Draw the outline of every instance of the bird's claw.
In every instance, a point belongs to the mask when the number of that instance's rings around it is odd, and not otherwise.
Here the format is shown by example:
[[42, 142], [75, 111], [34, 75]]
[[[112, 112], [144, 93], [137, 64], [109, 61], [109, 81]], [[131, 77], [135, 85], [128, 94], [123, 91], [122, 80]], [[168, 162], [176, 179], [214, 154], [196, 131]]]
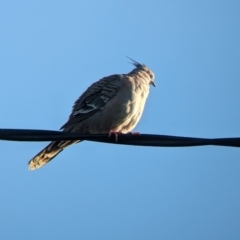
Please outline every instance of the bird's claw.
[[[108, 138], [109, 136], [110, 138], [113, 133], [115, 137], [115, 141], [118, 142], [118, 135], [120, 134], [124, 134], [121, 132], [116, 132], [112, 130], [110, 131], [109, 132]], [[140, 135], [140, 133], [138, 132], [129, 132], [126, 134], [133, 135]]]
[[109, 136], [110, 138], [113, 133], [115, 137], [115, 141], [118, 142], [118, 135], [123, 133], [120, 132], [116, 132], [112, 130], [110, 130], [109, 133], [108, 138]]
[[135, 135], [140, 135], [140, 132], [129, 132], [126, 134]]

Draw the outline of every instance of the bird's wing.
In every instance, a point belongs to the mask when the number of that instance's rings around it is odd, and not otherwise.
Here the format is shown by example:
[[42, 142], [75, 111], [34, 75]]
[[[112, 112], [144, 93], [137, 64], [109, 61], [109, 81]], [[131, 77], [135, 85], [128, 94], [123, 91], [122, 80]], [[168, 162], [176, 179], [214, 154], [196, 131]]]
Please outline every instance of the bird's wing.
[[94, 83], [78, 98], [73, 107], [71, 115], [69, 116], [69, 120], [60, 129], [64, 129], [74, 125], [88, 118], [93, 115], [97, 112], [100, 111], [106, 107], [108, 103], [117, 93], [122, 84], [122, 75], [110, 75], [112, 76], [105, 77]]

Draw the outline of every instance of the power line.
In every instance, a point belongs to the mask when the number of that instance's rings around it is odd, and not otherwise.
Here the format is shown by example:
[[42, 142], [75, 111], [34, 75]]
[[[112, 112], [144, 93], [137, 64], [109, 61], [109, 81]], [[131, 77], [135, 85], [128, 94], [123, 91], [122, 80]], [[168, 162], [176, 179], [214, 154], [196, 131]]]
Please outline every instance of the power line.
[[200, 138], [185, 137], [175, 136], [162, 135], [142, 134], [138, 135], [126, 134], [119, 134], [117, 143], [115, 140], [115, 136], [108, 137], [108, 134], [86, 134], [70, 133], [58, 131], [43, 130], [21, 129], [0, 129], [0, 140], [19, 141], [42, 141], [79, 140], [79, 139], [83, 140], [101, 142], [105, 143], [120, 144], [140, 146], [165, 147], [182, 147], [199, 146], [210, 145], [221, 146], [236, 147], [240, 147], [240, 138], [216, 138], [212, 139]]

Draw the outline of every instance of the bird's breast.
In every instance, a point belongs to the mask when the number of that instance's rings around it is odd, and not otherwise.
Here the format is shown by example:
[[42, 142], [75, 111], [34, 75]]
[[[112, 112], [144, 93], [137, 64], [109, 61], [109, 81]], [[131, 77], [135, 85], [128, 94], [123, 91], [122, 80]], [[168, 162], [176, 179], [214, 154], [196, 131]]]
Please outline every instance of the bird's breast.
[[140, 84], [131, 77], [128, 81], [124, 81], [122, 86], [116, 94], [107, 104], [104, 108], [88, 120], [88, 133], [107, 133], [111, 130], [113, 131], [126, 133], [132, 130], [140, 120], [149, 91], [149, 84], [144, 83]]

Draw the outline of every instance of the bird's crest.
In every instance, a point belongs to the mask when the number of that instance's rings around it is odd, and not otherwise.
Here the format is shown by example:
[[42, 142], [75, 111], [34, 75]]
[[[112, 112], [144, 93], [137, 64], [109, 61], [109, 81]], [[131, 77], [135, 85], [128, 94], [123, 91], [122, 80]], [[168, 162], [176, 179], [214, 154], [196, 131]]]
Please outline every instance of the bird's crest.
[[130, 62], [130, 64], [132, 64], [137, 67], [141, 67], [146, 66], [144, 64], [140, 64], [140, 63], [127, 56], [125, 56], [133, 62]]

